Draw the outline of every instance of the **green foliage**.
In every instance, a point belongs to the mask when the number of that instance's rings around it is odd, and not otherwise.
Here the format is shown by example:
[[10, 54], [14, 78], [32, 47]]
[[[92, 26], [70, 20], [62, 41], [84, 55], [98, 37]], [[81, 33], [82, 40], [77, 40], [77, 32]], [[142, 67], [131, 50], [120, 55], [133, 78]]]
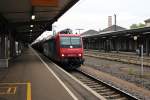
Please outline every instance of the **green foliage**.
[[141, 23], [140, 22], [138, 27], [141, 28], [145, 27], [145, 24]]
[[138, 28], [137, 24], [132, 24], [130, 27], [130, 29], [133, 29]]
[[137, 24], [132, 24], [130, 27], [130, 29], [142, 28], [145, 27], [145, 24], [141, 23]]

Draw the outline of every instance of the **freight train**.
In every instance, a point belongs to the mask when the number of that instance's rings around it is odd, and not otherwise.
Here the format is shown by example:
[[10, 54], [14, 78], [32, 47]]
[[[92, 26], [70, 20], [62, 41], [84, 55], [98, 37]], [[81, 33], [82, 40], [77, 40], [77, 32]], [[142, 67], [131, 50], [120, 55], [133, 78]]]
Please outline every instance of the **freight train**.
[[84, 63], [83, 54], [83, 46], [82, 39], [79, 34], [71, 34], [73, 33], [69, 30], [68, 29], [61, 31], [56, 34], [56, 35], [51, 37], [44, 41], [40, 43], [38, 43], [38, 48], [42, 48], [41, 50], [44, 54], [45, 55], [55, 61], [64, 65], [66, 65], [72, 69], [79, 67]]

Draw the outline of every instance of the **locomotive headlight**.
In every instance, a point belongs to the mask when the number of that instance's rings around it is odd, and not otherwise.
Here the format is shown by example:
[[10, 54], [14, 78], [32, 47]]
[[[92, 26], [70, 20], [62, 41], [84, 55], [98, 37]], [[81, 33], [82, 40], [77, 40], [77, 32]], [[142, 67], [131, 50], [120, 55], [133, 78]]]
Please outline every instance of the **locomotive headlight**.
[[63, 57], [64, 57], [64, 54], [60, 55]]
[[82, 56], [82, 54], [78, 54], [78, 56]]

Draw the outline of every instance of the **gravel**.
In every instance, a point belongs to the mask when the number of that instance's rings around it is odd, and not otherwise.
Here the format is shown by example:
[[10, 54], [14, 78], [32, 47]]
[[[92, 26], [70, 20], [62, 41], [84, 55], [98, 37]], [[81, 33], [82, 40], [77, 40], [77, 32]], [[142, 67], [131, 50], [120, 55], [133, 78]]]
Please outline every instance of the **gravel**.
[[96, 69], [107, 73], [111, 74], [111, 75], [119, 78], [133, 83], [140, 87], [142, 87], [146, 89], [150, 90], [150, 67], [144, 67], [144, 75], [145, 76], [141, 77], [141, 67], [139, 65], [127, 64], [121, 62], [111, 61], [90, 57], [85, 56], [85, 65], [91, 66]]
[[121, 79], [111, 75], [111, 74], [106, 73], [99, 70], [97, 70], [89, 66], [85, 66], [87, 65], [80, 67], [80, 71], [81, 70], [101, 80], [102, 81], [108, 83], [106, 84], [110, 84], [110, 85], [115, 87], [123, 91], [132, 95], [133, 96], [134, 96], [140, 100], [150, 100], [150, 91], [147, 90], [143, 88], [139, 87], [132, 83]]

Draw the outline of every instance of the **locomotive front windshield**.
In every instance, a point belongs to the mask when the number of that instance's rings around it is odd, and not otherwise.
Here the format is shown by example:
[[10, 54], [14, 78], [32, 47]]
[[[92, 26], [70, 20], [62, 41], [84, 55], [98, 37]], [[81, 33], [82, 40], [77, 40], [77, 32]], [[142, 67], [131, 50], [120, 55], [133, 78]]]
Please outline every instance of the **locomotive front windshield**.
[[60, 40], [61, 47], [70, 48], [68, 47], [73, 46], [73, 48], [81, 47], [81, 41], [80, 37], [61, 37]]

